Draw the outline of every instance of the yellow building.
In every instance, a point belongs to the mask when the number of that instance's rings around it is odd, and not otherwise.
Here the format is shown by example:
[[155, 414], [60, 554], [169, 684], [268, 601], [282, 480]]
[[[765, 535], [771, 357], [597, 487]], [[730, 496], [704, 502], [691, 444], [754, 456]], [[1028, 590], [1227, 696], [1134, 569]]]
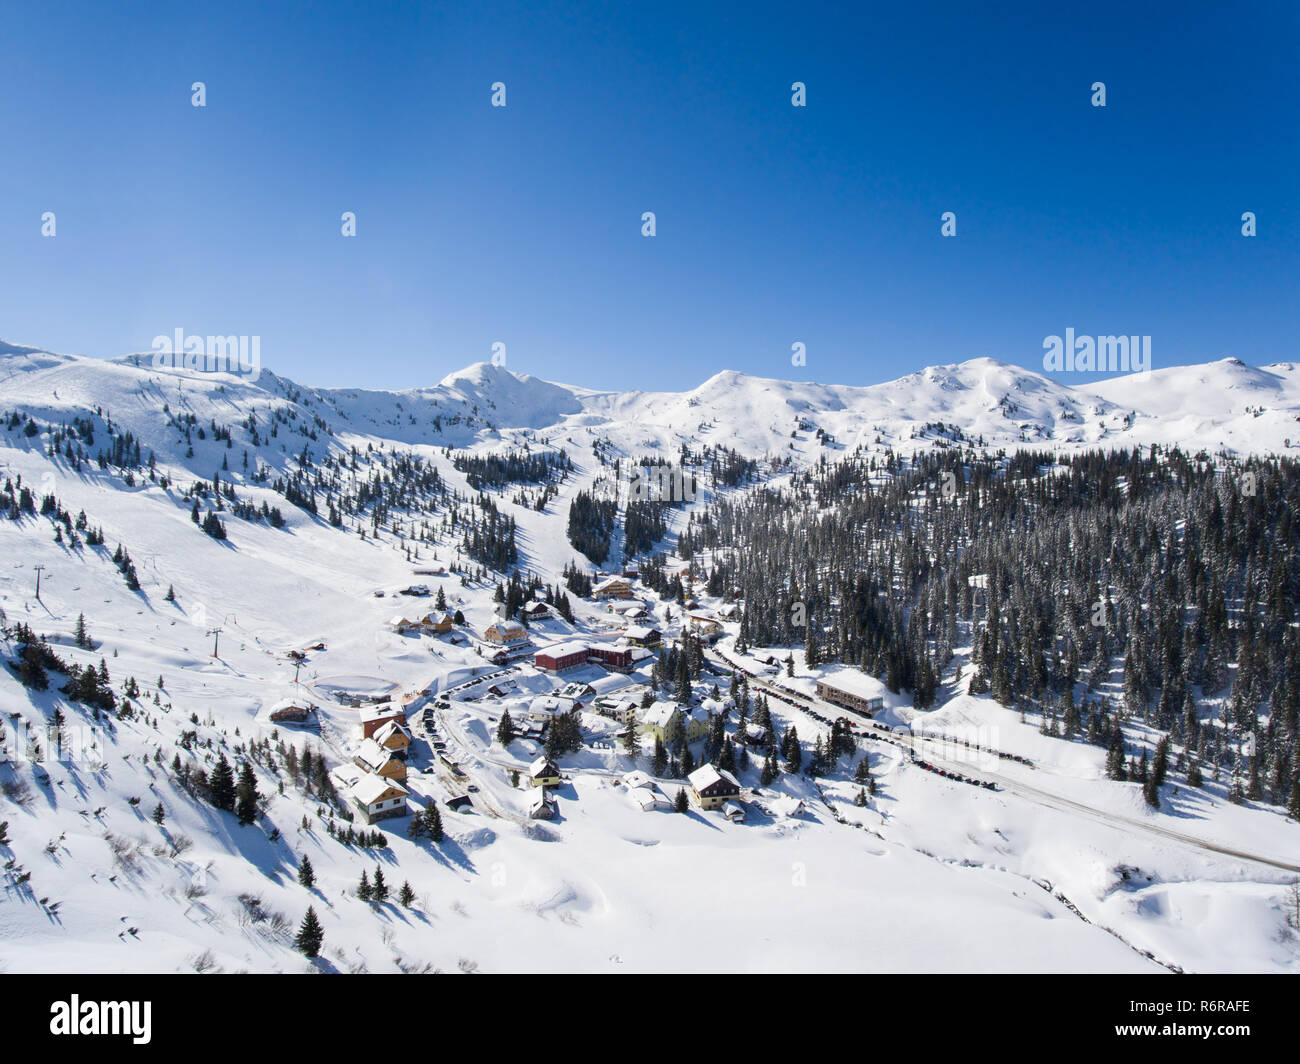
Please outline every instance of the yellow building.
[[529, 782], [534, 787], [558, 786], [561, 782], [560, 774], [556, 765], [545, 757], [540, 757], [530, 765], [528, 773]]

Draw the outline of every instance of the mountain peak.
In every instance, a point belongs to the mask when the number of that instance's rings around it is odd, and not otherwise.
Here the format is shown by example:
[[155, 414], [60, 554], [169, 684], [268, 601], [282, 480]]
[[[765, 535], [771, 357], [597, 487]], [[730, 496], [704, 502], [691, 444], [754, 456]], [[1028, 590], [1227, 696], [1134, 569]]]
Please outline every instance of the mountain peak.
[[463, 384], [469, 384], [478, 387], [502, 382], [508, 379], [518, 381], [524, 379], [525, 375], [516, 374], [502, 366], [490, 361], [479, 361], [470, 364], [445, 376], [439, 383], [439, 387], [454, 388]]

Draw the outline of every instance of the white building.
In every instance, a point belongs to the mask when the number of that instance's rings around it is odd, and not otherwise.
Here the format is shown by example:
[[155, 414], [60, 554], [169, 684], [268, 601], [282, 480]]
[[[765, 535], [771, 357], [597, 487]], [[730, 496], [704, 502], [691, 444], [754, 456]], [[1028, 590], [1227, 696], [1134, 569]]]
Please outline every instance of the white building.
[[405, 815], [408, 790], [399, 783], [367, 772], [353, 784], [350, 791], [350, 797], [368, 824], [387, 817]]

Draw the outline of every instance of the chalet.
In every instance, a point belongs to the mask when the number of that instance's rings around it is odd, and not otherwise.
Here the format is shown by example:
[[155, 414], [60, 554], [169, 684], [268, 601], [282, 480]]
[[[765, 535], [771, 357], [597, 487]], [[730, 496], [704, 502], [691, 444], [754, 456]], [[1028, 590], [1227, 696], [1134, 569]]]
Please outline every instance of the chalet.
[[734, 822], [743, 821], [745, 818], [745, 812], [743, 806], [735, 802], [728, 801], [723, 803], [722, 810], [727, 819]]
[[559, 770], [554, 763], [543, 756], [534, 761], [528, 768], [528, 779], [532, 787], [558, 786], [561, 781]]
[[528, 719], [536, 721], [548, 721], [559, 715], [570, 712], [576, 708], [574, 701], [557, 695], [535, 697], [529, 705], [528, 714]]
[[556, 813], [553, 800], [548, 797], [544, 788], [538, 789], [529, 800], [528, 815], [530, 819], [552, 819]]
[[628, 628], [624, 636], [629, 643], [636, 646], [650, 648], [660, 645], [662, 637], [662, 633], [659, 629], [646, 626], [634, 626]]
[[779, 795], [769, 803], [772, 813], [785, 818], [792, 818], [801, 815], [805, 810], [804, 802], [796, 796], [790, 795]]
[[430, 613], [424, 619], [424, 626], [436, 634], [449, 634], [454, 628], [454, 619], [451, 614], [444, 612], [440, 614]]
[[525, 629], [516, 622], [504, 621], [498, 621], [487, 628], [484, 632], [484, 639], [490, 643], [507, 646], [526, 642], [528, 638]]
[[883, 683], [863, 674], [846, 670], [837, 673], [826, 679], [818, 679], [816, 686], [816, 695], [825, 701], [843, 708], [870, 715], [883, 709]]
[[396, 703], [388, 702], [377, 705], [362, 707], [359, 712], [360, 723], [362, 727], [363, 737], [367, 738], [371, 737], [385, 725], [390, 722], [397, 722], [405, 724], [406, 716], [405, 710]]
[[639, 578], [639, 568], [631, 565], [625, 565], [621, 574], [623, 578], [630, 580]]
[[393, 751], [383, 747], [373, 738], [363, 739], [353, 760], [356, 765], [369, 773], [391, 780], [404, 781], [407, 776], [407, 766], [405, 760]]
[[389, 618], [388, 624], [391, 629], [399, 634], [406, 634], [410, 632], [419, 632], [424, 626], [424, 619], [417, 616], [411, 617], [399, 614]]
[[400, 783], [372, 774], [365, 774], [350, 787], [349, 796], [368, 825], [387, 817], [404, 815], [406, 811], [406, 800], [408, 792]]
[[545, 671], [556, 673], [588, 663], [589, 645], [582, 641], [575, 640], [556, 645], [537, 652], [534, 661], [536, 667]]
[[596, 699], [591, 705], [599, 715], [627, 724], [635, 724], [637, 704], [635, 700], [627, 698], [618, 698], [611, 696], [603, 696]]
[[738, 797], [740, 793], [740, 784], [733, 775], [710, 764], [705, 764], [698, 768], [688, 776], [691, 792], [698, 805], [706, 811], [718, 808]]
[[629, 581], [618, 577], [611, 577], [600, 581], [593, 586], [592, 594], [595, 599], [632, 599], [632, 589]]
[[413, 737], [407, 726], [399, 721], [389, 721], [376, 730], [371, 738], [381, 747], [391, 752], [396, 756], [405, 760], [408, 754]]
[[657, 786], [652, 785], [647, 787], [629, 789], [628, 795], [631, 801], [644, 812], [667, 810], [671, 808], [671, 803]]
[[715, 618], [701, 613], [690, 613], [688, 617], [688, 624], [695, 634], [704, 637], [712, 637], [721, 633], [721, 626]]
[[303, 723], [307, 721], [312, 711], [312, 708], [295, 705], [288, 705], [270, 712], [269, 719], [274, 723]]
[[596, 689], [590, 684], [579, 681], [575, 681], [566, 684], [556, 693], [562, 697], [573, 699], [580, 708], [584, 702], [596, 696]]
[[622, 779], [625, 785], [630, 789], [653, 788], [654, 784], [653, 780], [648, 774], [641, 770], [634, 770], [624, 775]]
[[531, 602], [524, 606], [522, 611], [527, 618], [531, 621], [539, 620], [549, 618], [552, 614], [551, 608], [544, 602]]

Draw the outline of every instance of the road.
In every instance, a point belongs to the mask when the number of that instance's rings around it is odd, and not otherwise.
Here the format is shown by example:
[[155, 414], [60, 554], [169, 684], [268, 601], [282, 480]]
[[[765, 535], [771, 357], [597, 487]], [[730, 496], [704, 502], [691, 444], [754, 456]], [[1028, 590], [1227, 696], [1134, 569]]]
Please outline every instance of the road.
[[[1253, 862], [1287, 872], [1300, 873], [1300, 864], [1290, 863], [1276, 857], [1241, 850], [1141, 820], [1097, 808], [998, 772], [974, 768], [968, 762], [938, 757], [921, 744], [932, 741], [905, 731], [890, 731], [882, 733], [927, 761], [977, 779], [994, 782], [1002, 791], [1042, 806], [1083, 816], [1119, 829], [1135, 831], [1216, 854]], [[832, 719], [840, 715], [874, 729], [874, 723], [865, 715], [833, 705], [813, 696], [798, 694], [772, 684], [751, 673], [747, 675], [751, 687], [786, 696], [794, 695], [817, 713]], [[725, 668], [737, 668], [733, 663], [712, 651], [706, 651], [706, 658]]]

